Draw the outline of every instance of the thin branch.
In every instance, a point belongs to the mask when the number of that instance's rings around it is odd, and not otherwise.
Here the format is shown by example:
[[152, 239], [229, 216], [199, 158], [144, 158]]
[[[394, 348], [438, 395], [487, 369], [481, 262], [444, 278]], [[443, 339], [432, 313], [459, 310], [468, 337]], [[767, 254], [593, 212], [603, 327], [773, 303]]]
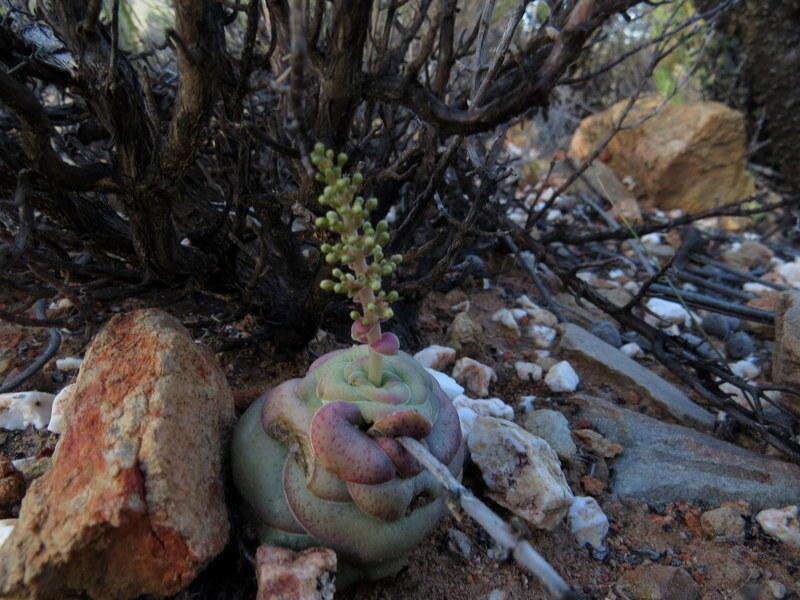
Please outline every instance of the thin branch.
[[517, 562], [536, 576], [556, 600], [576, 600], [580, 597], [542, 556], [523, 538], [455, 478], [446, 466], [439, 461], [417, 440], [407, 437], [401, 437], [396, 440], [423, 465], [444, 487], [454, 501], [458, 503], [463, 511], [479, 523], [498, 544], [512, 553]]

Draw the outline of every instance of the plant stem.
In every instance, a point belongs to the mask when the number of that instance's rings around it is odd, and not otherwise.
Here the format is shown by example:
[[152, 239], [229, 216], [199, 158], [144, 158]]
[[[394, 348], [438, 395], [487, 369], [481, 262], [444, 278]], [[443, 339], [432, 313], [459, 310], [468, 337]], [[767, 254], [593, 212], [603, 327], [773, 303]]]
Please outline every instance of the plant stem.
[[370, 347], [369, 351], [368, 374], [369, 381], [377, 387], [380, 387], [383, 378], [382, 375], [382, 355]]

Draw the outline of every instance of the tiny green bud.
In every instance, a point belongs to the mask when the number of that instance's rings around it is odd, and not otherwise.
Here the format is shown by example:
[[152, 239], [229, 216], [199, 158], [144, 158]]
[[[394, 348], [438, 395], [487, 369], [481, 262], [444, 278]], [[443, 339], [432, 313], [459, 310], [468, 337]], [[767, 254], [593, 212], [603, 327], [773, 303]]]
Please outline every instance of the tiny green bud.
[[331, 245], [327, 243], [323, 243], [320, 247], [320, 251], [324, 253], [328, 253], [332, 251], [334, 249]]
[[377, 292], [381, 287], [381, 283], [379, 279], [375, 280], [370, 281], [370, 286], [372, 290]]
[[332, 161], [335, 155], [334, 151], [330, 149], [329, 149], [325, 152], [325, 156], [327, 159]]
[[382, 220], [378, 222], [376, 230], [380, 233], [382, 233], [388, 231], [388, 222], [384, 220]]
[[330, 280], [325, 279], [320, 282], [320, 286], [323, 290], [330, 291], [332, 290], [334, 286], [334, 282]]
[[393, 310], [389, 307], [388, 307], [384, 310], [383, 315], [383, 317], [388, 319], [393, 318], [394, 314]]
[[371, 302], [366, 307], [369, 312], [373, 312], [374, 313], [377, 309], [377, 305], [373, 302]]
[[328, 220], [324, 217], [319, 217], [315, 219], [315, 226], [321, 229], [325, 229], [329, 227], [329, 225]]
[[366, 208], [371, 211], [377, 208], [378, 202], [377, 198], [373, 197], [370, 197], [366, 202]]
[[339, 167], [341, 167], [345, 165], [348, 160], [348, 155], [344, 153], [340, 153], [337, 158], [337, 162]]
[[319, 155], [321, 157], [325, 151], [325, 147], [321, 142], [317, 142], [314, 146], [313, 151], [315, 155]]
[[327, 264], [332, 264], [336, 262], [337, 258], [337, 254], [332, 252], [327, 254], [326, 253], [325, 260]]
[[396, 254], [392, 256], [390, 260], [394, 263], [397, 264], [401, 263], [403, 259], [402, 255], [398, 254]]
[[350, 318], [354, 321], [358, 320], [361, 316], [359, 312], [354, 310], [350, 312]]
[[376, 237], [379, 244], [382, 245], [389, 241], [389, 234], [386, 232], [379, 232]]
[[399, 299], [399, 294], [397, 291], [393, 290], [388, 293], [386, 297], [388, 302], [393, 302]]
[[343, 293], [345, 290], [344, 285], [340, 283], [336, 283], [333, 288], [334, 292], [337, 293]]
[[331, 272], [334, 277], [341, 279], [343, 275], [343, 272], [338, 268], [334, 268]]

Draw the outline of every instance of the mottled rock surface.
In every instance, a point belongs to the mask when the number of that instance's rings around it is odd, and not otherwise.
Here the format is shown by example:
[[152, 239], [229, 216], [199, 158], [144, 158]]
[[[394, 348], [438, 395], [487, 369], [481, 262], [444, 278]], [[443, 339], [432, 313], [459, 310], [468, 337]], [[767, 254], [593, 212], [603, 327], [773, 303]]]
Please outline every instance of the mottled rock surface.
[[620, 497], [630, 497], [652, 504], [681, 501], [692, 502], [703, 501], [715, 506], [727, 501], [747, 501], [756, 509], [787, 505], [800, 497], [800, 467], [747, 450], [685, 427], [664, 423], [593, 397], [577, 395], [568, 400], [576, 410], [574, 417], [589, 421], [597, 431], [621, 444], [625, 451], [615, 459], [610, 491]]
[[327, 548], [310, 548], [299, 553], [286, 548], [263, 545], [259, 547], [256, 553], [256, 569], [258, 584], [257, 600], [333, 600], [335, 588], [334, 583], [334, 575], [337, 565], [336, 552]]
[[228, 433], [233, 421], [233, 399], [221, 369], [201, 346], [195, 344], [179, 322], [160, 310], [143, 310], [115, 316], [90, 344], [73, 391], [63, 407], [68, 426], [53, 456], [53, 468], [32, 483], [23, 502], [17, 526], [0, 551], [0, 598], [56, 600], [84, 594], [96, 600], [134, 598], [143, 594], [172, 595], [188, 584], [227, 543], [229, 526], [222, 485], [222, 461]]

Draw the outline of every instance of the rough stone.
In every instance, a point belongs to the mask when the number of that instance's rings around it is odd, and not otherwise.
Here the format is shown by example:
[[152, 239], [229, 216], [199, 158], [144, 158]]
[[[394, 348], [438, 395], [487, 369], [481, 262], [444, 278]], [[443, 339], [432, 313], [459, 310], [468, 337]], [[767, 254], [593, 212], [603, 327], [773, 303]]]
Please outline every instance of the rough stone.
[[636, 342], [631, 342], [623, 345], [620, 349], [621, 352], [630, 358], [633, 359], [642, 357], [644, 355], [644, 351]]
[[566, 417], [558, 411], [547, 409], [533, 410], [525, 416], [523, 426], [529, 432], [545, 440], [563, 461], [570, 462], [577, 457], [577, 447], [572, 438]]
[[543, 375], [543, 370], [541, 366], [534, 363], [522, 361], [518, 361], [513, 364], [518, 378], [522, 381], [539, 381]]
[[258, 585], [256, 600], [333, 600], [335, 590], [334, 579], [337, 563], [336, 552], [327, 548], [311, 548], [298, 552], [282, 547], [261, 545], [256, 551], [256, 570]]
[[47, 428], [50, 431], [61, 434], [65, 433], [66, 429], [66, 421], [63, 410], [64, 405], [68, 402], [68, 397], [76, 387], [74, 383], [62, 388], [52, 401], [52, 408], [49, 421]]
[[467, 440], [472, 459], [479, 468], [490, 491], [490, 497], [535, 527], [547, 529], [552, 529], [562, 521], [572, 503], [573, 495], [561, 470], [557, 455], [545, 440], [531, 434], [514, 423], [489, 417], [478, 417]]
[[745, 522], [740, 512], [731, 506], [723, 506], [703, 513], [700, 518], [700, 524], [705, 534], [711, 538], [717, 541], [731, 542], [743, 540], [745, 535]]
[[524, 331], [524, 335], [533, 339], [534, 346], [539, 349], [546, 349], [551, 347], [555, 340], [557, 333], [555, 329], [551, 327], [534, 323], [526, 327]]
[[722, 258], [727, 264], [745, 271], [758, 267], [767, 268], [774, 254], [772, 250], [758, 242], [750, 240], [733, 247], [723, 253]]
[[499, 398], [475, 399], [460, 395], [453, 399], [453, 403], [456, 408], [467, 408], [473, 411], [478, 415], [505, 419], [510, 421], [514, 419], [514, 409]]
[[792, 505], [779, 509], [767, 509], [763, 510], [756, 515], [756, 520], [766, 533], [774, 538], [779, 540], [793, 549], [800, 550], [800, 521], [798, 518], [798, 505]]
[[447, 534], [447, 549], [453, 554], [465, 560], [469, 561], [473, 552], [472, 543], [469, 537], [465, 533], [458, 529], [454, 528], [449, 528]]
[[513, 312], [508, 309], [504, 308], [497, 311], [491, 316], [491, 321], [499, 323], [517, 336], [520, 336], [520, 331], [519, 326]]
[[19, 519], [0, 519], [0, 548], [6, 540], [12, 533]]
[[[642, 121], [637, 126], [618, 132], [599, 156], [620, 178], [631, 177], [653, 202], [661, 209], [679, 208], [693, 213], [748, 197], [755, 192], [754, 184], [748, 175], [745, 158], [747, 154], [745, 124], [741, 114], [717, 102], [667, 103], [661, 108], [663, 97], [647, 97], [637, 100], [625, 119], [624, 124]], [[581, 122], [571, 141], [569, 154], [582, 161], [586, 159], [619, 121], [629, 102], [624, 100], [604, 111], [590, 116]]]
[[609, 321], [602, 320], [594, 323], [590, 330], [592, 334], [615, 348], [620, 348], [622, 345], [622, 339], [618, 327]]
[[778, 296], [775, 309], [775, 341], [772, 360], [772, 375], [774, 383], [778, 385], [786, 385], [800, 388], [800, 292], [784, 292]]
[[465, 357], [458, 360], [455, 365], [453, 370], [452, 375], [459, 383], [463, 385], [471, 392], [479, 396], [487, 396], [489, 393], [489, 387], [492, 382], [497, 380], [497, 374], [492, 368], [471, 358]]
[[445, 373], [429, 368], [427, 368], [428, 373], [432, 375], [439, 385], [442, 390], [451, 400], [463, 394], [465, 390], [455, 379]]
[[637, 566], [623, 575], [615, 585], [624, 597], [640, 600], [699, 600], [700, 596], [699, 586], [685, 569], [678, 567], [663, 565], [656, 563], [650, 563]]
[[449, 367], [455, 360], [456, 350], [449, 347], [438, 345], [431, 345], [414, 354], [414, 359], [425, 367], [441, 371]]
[[580, 439], [581, 441], [591, 453], [604, 458], [614, 458], [623, 452], [623, 447], [618, 443], [610, 441], [600, 434], [595, 431], [588, 429], [579, 429], [574, 431], [574, 435]]
[[483, 330], [482, 326], [474, 321], [465, 310], [456, 314], [448, 330], [447, 337], [451, 346], [457, 350], [461, 349], [464, 345], [479, 344], [483, 336]]
[[84, 594], [96, 600], [135, 598], [143, 594], [173, 595], [189, 583], [227, 543], [229, 527], [222, 480], [222, 460], [233, 418], [233, 399], [222, 371], [204, 347], [197, 345], [179, 322], [160, 310], [142, 310], [114, 316], [92, 342], [64, 411], [69, 424], [54, 453], [52, 469], [32, 483], [22, 503], [19, 522], [0, 551], [0, 597], [46, 600]]
[[570, 529], [581, 547], [588, 544], [596, 550], [602, 550], [604, 546], [604, 540], [609, 530], [609, 520], [595, 499], [591, 497], [576, 497], [573, 502], [568, 512], [568, 518]]
[[651, 320], [653, 315], [657, 318], [653, 323], [655, 326], [666, 326], [670, 324], [685, 326], [689, 324], [690, 320], [690, 316], [687, 310], [679, 303], [666, 300], [659, 298], [650, 298], [647, 303], [646, 306], [652, 315], [647, 314], [647, 321]]
[[550, 391], [555, 392], [572, 392], [576, 390], [581, 380], [570, 363], [566, 361], [561, 361], [552, 366], [548, 371], [545, 379], [545, 383]]
[[49, 423], [54, 394], [35, 391], [0, 393], [0, 428], [12, 430], [25, 429], [30, 426], [40, 430]]
[[716, 313], [710, 313], [702, 320], [702, 329], [709, 335], [724, 340], [732, 332], [730, 321], [727, 316]]
[[737, 332], [729, 335], [725, 340], [726, 351], [730, 359], [737, 360], [743, 359], [751, 355], [755, 351], [755, 346], [751, 337], [746, 332]]
[[692, 402], [681, 390], [585, 330], [573, 324], [566, 324], [561, 327], [562, 336], [560, 346], [563, 355], [574, 360], [587, 369], [594, 372], [598, 380], [617, 386], [621, 389], [633, 390], [669, 415], [685, 423], [702, 428], [712, 428], [715, 421], [714, 415]]
[[21, 501], [25, 491], [25, 480], [23, 474], [14, 467], [9, 459], [0, 459], [0, 518], [7, 518], [11, 513], [11, 509], [17, 505]]
[[586, 395], [575, 395], [567, 399], [576, 410], [575, 418], [586, 419], [603, 435], [622, 444], [624, 451], [615, 461], [611, 487], [612, 493], [620, 497], [630, 497], [649, 504], [683, 501], [694, 502], [703, 501], [717, 506], [727, 501], [747, 501], [757, 510], [795, 502], [800, 495], [800, 467], [752, 452], [683, 426], [669, 424]]

